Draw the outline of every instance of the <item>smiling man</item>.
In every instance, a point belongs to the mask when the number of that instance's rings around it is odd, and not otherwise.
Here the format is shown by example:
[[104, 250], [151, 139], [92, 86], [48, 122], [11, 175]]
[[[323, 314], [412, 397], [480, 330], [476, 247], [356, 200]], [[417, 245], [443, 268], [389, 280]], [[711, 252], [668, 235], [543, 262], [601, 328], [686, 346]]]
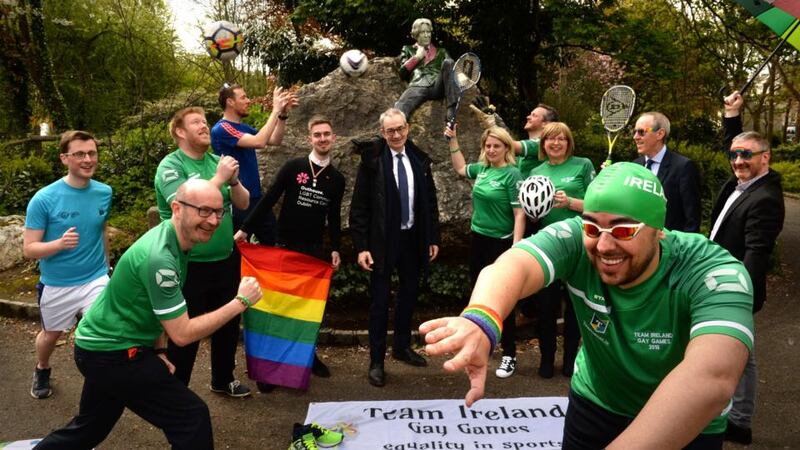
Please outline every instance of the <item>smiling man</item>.
[[[322, 116], [313, 116], [308, 123], [308, 141], [311, 147], [309, 155], [288, 161], [280, 169], [268, 191], [255, 207], [233, 239], [245, 240], [266, 218], [279, 199], [283, 197], [278, 223], [277, 246], [309, 255], [330, 262], [334, 270], [338, 270], [341, 260], [339, 252], [341, 237], [341, 204], [345, 186], [345, 177], [332, 165], [331, 152], [336, 139], [330, 120]], [[315, 355], [311, 373], [323, 377], [330, 377], [329, 368]], [[327, 224], [331, 248], [327, 256], [324, 250], [324, 233]], [[264, 383], [258, 383], [259, 390], [263, 392], [271, 390], [271, 386]]]
[[640, 156], [633, 162], [645, 166], [657, 176], [663, 186], [667, 201], [667, 209], [665, 223], [665, 227], [671, 230], [691, 232], [699, 232], [702, 212], [700, 196], [700, 176], [696, 166], [693, 162], [684, 156], [669, 150], [666, 143], [671, 131], [670, 121], [664, 114], [654, 111], [643, 113], [636, 122], [634, 133], [634, 141]]
[[38, 191], [28, 204], [23, 239], [23, 252], [26, 257], [39, 260], [40, 280], [38, 287], [42, 330], [36, 335], [36, 363], [30, 395], [38, 399], [48, 398], [52, 393], [50, 378], [50, 357], [61, 334], [75, 325], [78, 316], [84, 314], [108, 282], [109, 261], [107, 223], [111, 207], [112, 187], [92, 179], [98, 164], [97, 142], [92, 135], [84, 131], [72, 130], [62, 134], [59, 145], [61, 162], [67, 169], [67, 175]]
[[[733, 174], [722, 187], [716, 199], [712, 210], [710, 239], [718, 243], [744, 264], [752, 279], [754, 290], [753, 313], [758, 312], [766, 301], [767, 275], [770, 265], [770, 259], [776, 240], [782, 229], [785, 213], [780, 174], [769, 168], [771, 157], [769, 141], [757, 132], [742, 132], [742, 122], [740, 113], [744, 100], [737, 91], [726, 99], [723, 125], [725, 130], [725, 146]], [[752, 441], [751, 423], [755, 407], [755, 401], [758, 379], [754, 355], [751, 351], [744, 374], [737, 389], [729, 416], [726, 439], [747, 445]]]
[[516, 244], [481, 273], [468, 306], [459, 318], [441, 318], [421, 325], [420, 331], [425, 334], [429, 354], [456, 353], [444, 366], [447, 371], [466, 370], [472, 386], [465, 399], [468, 405], [483, 397], [488, 359], [501, 334], [500, 320], [510, 312], [518, 299], [539, 290], [558, 279], [566, 283], [583, 338], [572, 379], [563, 440], [563, 449], [606, 448], [610, 449], [661, 448], [722, 449], [726, 410], [753, 344], [752, 287], [745, 268], [727, 252], [699, 234], [676, 233], [664, 228], [666, 203], [659, 181], [652, 172], [637, 164], [619, 162], [603, 170], [589, 186], [584, 199], [584, 215], [549, 225], [537, 234]]
[[[220, 157], [208, 152], [210, 133], [203, 109], [198, 107], [189, 107], [177, 111], [168, 127], [179, 148], [165, 157], [159, 164], [155, 178], [156, 198], [162, 220], [170, 219], [173, 211], [171, 205], [180, 186], [188, 180], [195, 179], [209, 180], [222, 194], [226, 214], [222, 216], [218, 227], [200, 223], [196, 232], [207, 235], [204, 242], [191, 249], [183, 294], [187, 298], [188, 317], [196, 317], [218, 308], [235, 295], [240, 276], [239, 259], [237, 254], [233, 252], [233, 229], [231, 215], [231, 206], [241, 209], [247, 209], [249, 202], [249, 192], [239, 180], [239, 162], [231, 156]], [[247, 396], [251, 391], [234, 378], [235, 356], [238, 341], [240, 317], [236, 316], [211, 336], [211, 390], [235, 397]], [[188, 386], [198, 347], [197, 342], [182, 347], [170, 339], [168, 350], [169, 358], [176, 367], [175, 376]]]
[[163, 431], [172, 449], [213, 449], [212, 426], [207, 404], [172, 374], [175, 368], [166, 356], [166, 337], [182, 346], [198, 341], [224, 325], [260, 300], [262, 293], [257, 281], [251, 277], [244, 277], [234, 295], [220, 303], [220, 308], [191, 319], [187, 312], [187, 302], [182, 293], [189, 253], [194, 246], [206, 243], [227, 213], [219, 187], [208, 181], [194, 179], [181, 184], [171, 202], [171, 217], [144, 234], [123, 254], [110, 281], [78, 326], [75, 335], [75, 361], [84, 379], [78, 414], [64, 427], [53, 432], [36, 445], [36, 449], [92, 449], [107, 437], [126, 408]]

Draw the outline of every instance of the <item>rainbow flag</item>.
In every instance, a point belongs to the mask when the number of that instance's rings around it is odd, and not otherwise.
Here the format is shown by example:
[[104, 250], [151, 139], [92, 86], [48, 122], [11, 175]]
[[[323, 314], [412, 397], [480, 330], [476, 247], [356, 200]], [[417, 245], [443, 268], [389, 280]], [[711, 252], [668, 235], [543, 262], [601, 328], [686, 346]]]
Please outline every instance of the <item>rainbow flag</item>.
[[330, 264], [313, 257], [289, 250], [239, 242], [238, 247], [241, 253], [241, 276], [254, 276], [262, 288], [263, 298], [244, 313], [244, 328], [245, 350], [249, 377], [255, 381], [300, 389], [308, 389], [317, 338], [327, 299], [332, 271]]

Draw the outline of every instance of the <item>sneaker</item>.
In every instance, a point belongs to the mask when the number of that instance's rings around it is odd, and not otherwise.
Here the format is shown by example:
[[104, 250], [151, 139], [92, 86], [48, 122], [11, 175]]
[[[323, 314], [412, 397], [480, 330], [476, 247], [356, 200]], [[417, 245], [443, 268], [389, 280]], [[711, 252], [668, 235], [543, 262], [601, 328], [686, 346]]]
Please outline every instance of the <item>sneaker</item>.
[[43, 369], [36, 367], [33, 376], [32, 386], [29, 394], [34, 398], [39, 399], [43, 399], [52, 395], [52, 391], [50, 382], [51, 368]]
[[318, 424], [312, 422], [310, 425], [310, 429], [314, 435], [317, 445], [321, 447], [332, 447], [341, 443], [344, 437], [343, 433], [325, 428]]
[[495, 373], [498, 378], [507, 378], [511, 376], [515, 372], [516, 364], [516, 357], [508, 356], [503, 356], [500, 365]]
[[288, 449], [289, 450], [320, 450], [314, 438], [314, 433], [308, 433], [303, 435], [292, 441]]
[[216, 387], [212, 384], [210, 388], [211, 391], [219, 393], [223, 393], [231, 397], [245, 397], [251, 395], [250, 389], [243, 385], [237, 380], [234, 380], [227, 385], [223, 387]]

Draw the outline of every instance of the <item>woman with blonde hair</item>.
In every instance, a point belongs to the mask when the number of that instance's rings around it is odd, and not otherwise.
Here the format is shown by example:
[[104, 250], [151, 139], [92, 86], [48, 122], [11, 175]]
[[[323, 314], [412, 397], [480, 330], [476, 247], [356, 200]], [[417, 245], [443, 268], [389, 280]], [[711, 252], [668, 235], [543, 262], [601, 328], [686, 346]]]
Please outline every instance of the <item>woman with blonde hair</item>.
[[[595, 171], [591, 161], [586, 158], [574, 156], [574, 142], [572, 134], [568, 126], [560, 122], [551, 122], [545, 126], [542, 132], [539, 150], [539, 159], [545, 162], [531, 170], [530, 175], [540, 175], [549, 177], [556, 190], [553, 209], [538, 221], [541, 227], [545, 227], [556, 222], [579, 215], [583, 212], [583, 197], [590, 182], [594, 179]], [[560, 281], [556, 281], [536, 294], [533, 304], [537, 312], [537, 334], [539, 338], [541, 358], [538, 374], [545, 379], [553, 377], [556, 346], [556, 323], [561, 311], [562, 298], [566, 300], [566, 306], [564, 310], [564, 350], [562, 372], [564, 376], [572, 376], [580, 338], [577, 322], [570, 301], [566, 299], [563, 285]]]
[[[470, 274], [473, 285], [482, 269], [495, 261], [497, 257], [518, 241], [523, 238], [526, 218], [518, 200], [518, 186], [523, 177], [515, 165], [513, 139], [505, 129], [498, 127], [492, 127], [485, 130], [480, 140], [481, 150], [478, 163], [467, 164], [459, 146], [456, 129], [447, 127], [444, 134], [450, 138], [449, 147], [453, 168], [460, 175], [475, 180], [472, 191], [472, 199], [473, 211], [471, 219]], [[512, 313], [504, 322], [501, 342], [503, 350], [503, 358], [497, 375], [505, 378], [514, 373], [516, 362], [515, 329], [514, 316]]]

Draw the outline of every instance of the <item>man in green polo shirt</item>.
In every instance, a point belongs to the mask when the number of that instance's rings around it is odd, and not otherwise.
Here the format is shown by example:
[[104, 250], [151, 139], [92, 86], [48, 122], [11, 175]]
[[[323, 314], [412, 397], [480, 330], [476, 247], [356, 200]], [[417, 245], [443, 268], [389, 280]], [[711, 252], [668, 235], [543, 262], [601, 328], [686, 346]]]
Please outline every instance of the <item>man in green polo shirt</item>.
[[237, 294], [216, 310], [190, 320], [181, 287], [184, 283], [189, 252], [197, 244], [208, 242], [228, 210], [224, 209], [222, 196], [216, 186], [206, 180], [189, 180], [179, 188], [171, 203], [172, 217], [146, 233], [122, 255], [107, 286], [78, 325], [75, 335], [75, 361], [85, 379], [78, 415], [65, 427], [50, 434], [37, 445], [35, 449], [86, 449], [94, 447], [104, 440], [126, 408], [162, 430], [174, 449], [212, 449], [213, 439], [209, 412], [205, 403], [171, 373], [176, 369], [166, 357], [167, 339], [184, 346], [204, 338], [240, 314], [261, 297], [261, 290], [255, 278], [246, 277], [240, 282]]
[[[225, 211], [230, 213], [232, 205], [238, 209], [247, 209], [249, 204], [249, 192], [239, 180], [239, 162], [231, 156], [218, 156], [209, 152], [210, 134], [203, 109], [198, 107], [187, 107], [176, 112], [170, 124], [170, 131], [177, 144], [178, 149], [164, 157], [157, 168], [155, 179], [156, 198], [162, 220], [170, 219], [171, 213], [170, 204], [178, 188], [187, 180], [198, 178], [208, 180], [219, 189], [223, 197]], [[234, 252], [232, 214], [226, 214], [221, 218], [219, 226], [209, 241], [194, 247], [189, 255], [187, 274], [183, 294], [188, 299], [187, 308], [190, 317], [195, 317], [216, 309], [234, 295], [240, 278], [240, 261], [238, 252]], [[234, 378], [235, 357], [239, 336], [240, 319], [238, 315], [211, 336], [211, 390], [233, 397], [249, 396], [251, 390]], [[176, 365], [175, 376], [188, 385], [190, 380], [199, 343], [183, 346], [171, 341], [168, 347], [168, 358]]]
[[[533, 236], [521, 241], [481, 272], [469, 305], [504, 318], [518, 300], [561, 278], [567, 285], [584, 341], [576, 361], [564, 431], [563, 449], [602, 448], [614, 449], [663, 448], [721, 449], [727, 409], [753, 344], [752, 285], [746, 269], [726, 251], [700, 235], [664, 229], [666, 199], [657, 177], [644, 167], [631, 163], [617, 163], [603, 170], [586, 191], [583, 215], [552, 224]], [[456, 353], [444, 366], [449, 372], [466, 369], [472, 386], [465, 399], [468, 406], [483, 396], [489, 351], [497, 336], [485, 317], [468, 311], [462, 317], [439, 319], [422, 324], [428, 354]]]

